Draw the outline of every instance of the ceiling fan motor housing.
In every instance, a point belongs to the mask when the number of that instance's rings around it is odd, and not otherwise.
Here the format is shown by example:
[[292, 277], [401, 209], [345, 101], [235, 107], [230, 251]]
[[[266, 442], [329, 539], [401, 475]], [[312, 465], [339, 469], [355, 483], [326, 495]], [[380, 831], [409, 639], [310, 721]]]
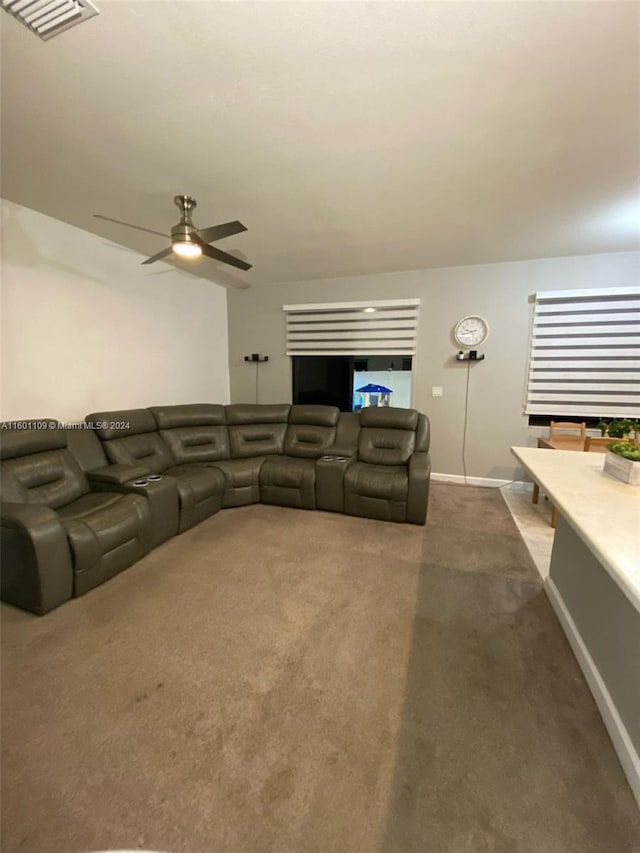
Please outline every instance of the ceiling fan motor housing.
[[194, 243], [199, 245], [200, 241], [193, 235], [197, 235], [197, 230], [191, 221], [192, 212], [197, 205], [196, 199], [186, 195], [179, 195], [174, 198], [175, 204], [181, 209], [181, 221], [171, 229], [171, 233], [172, 243]]
[[197, 233], [197, 229], [190, 223], [180, 223], [171, 229], [171, 234], [172, 242], [199, 242], [196, 237]]

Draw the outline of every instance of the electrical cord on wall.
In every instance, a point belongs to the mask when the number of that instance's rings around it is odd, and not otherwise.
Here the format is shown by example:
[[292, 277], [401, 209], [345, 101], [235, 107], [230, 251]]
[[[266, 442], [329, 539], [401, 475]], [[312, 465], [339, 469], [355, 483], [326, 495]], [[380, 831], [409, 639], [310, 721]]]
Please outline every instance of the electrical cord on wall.
[[471, 360], [467, 360], [467, 368], [466, 385], [464, 407], [464, 419], [462, 443], [462, 462], [465, 486], [468, 485], [467, 480], [466, 449], [467, 426], [468, 420], [469, 389], [470, 381], [470, 376]]
[[[467, 475], [466, 450], [467, 427], [468, 421], [469, 395], [470, 383], [470, 372], [472, 360], [467, 360], [467, 371], [465, 395], [464, 408], [464, 419], [462, 445], [462, 463], [464, 478], [464, 484], [468, 486]], [[498, 486], [488, 487], [490, 488], [501, 489], [518, 481], [513, 479]]]
[[244, 362], [253, 362], [255, 365], [255, 402], [259, 403], [259, 365], [269, 361], [269, 356], [262, 356], [258, 353], [253, 353], [250, 355], [244, 356]]

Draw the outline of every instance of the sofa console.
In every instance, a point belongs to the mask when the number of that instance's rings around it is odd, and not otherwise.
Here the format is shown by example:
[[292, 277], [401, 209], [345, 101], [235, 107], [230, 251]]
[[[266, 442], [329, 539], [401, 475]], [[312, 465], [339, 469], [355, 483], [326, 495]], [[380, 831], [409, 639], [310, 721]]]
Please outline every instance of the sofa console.
[[428, 418], [412, 409], [367, 408], [355, 413], [340, 413], [336, 407], [310, 405], [192, 404], [92, 413], [86, 417], [86, 429], [69, 429], [52, 420], [2, 424], [2, 502], [2, 600], [40, 615], [110, 579], [159, 545], [225, 508], [261, 502], [304, 509], [316, 509], [397, 522], [425, 524], [428, 501], [430, 471]]

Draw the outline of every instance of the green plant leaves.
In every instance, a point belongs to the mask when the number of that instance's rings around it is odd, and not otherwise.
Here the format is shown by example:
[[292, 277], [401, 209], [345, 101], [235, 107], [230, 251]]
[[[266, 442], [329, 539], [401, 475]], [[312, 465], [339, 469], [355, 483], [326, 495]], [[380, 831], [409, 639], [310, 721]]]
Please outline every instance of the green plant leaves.
[[628, 442], [620, 441], [618, 442], [612, 442], [607, 445], [607, 449], [616, 454], [624, 458], [634, 461], [640, 462], [640, 445], [635, 445]]

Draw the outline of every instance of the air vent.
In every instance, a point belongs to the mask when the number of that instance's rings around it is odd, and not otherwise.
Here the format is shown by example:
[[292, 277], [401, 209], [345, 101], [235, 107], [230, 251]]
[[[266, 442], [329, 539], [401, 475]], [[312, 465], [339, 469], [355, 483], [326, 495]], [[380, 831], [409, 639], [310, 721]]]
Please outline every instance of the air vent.
[[8, 12], [18, 19], [43, 40], [47, 40], [84, 21], [99, 14], [98, 10], [87, 0], [0, 0], [2, 7]]

